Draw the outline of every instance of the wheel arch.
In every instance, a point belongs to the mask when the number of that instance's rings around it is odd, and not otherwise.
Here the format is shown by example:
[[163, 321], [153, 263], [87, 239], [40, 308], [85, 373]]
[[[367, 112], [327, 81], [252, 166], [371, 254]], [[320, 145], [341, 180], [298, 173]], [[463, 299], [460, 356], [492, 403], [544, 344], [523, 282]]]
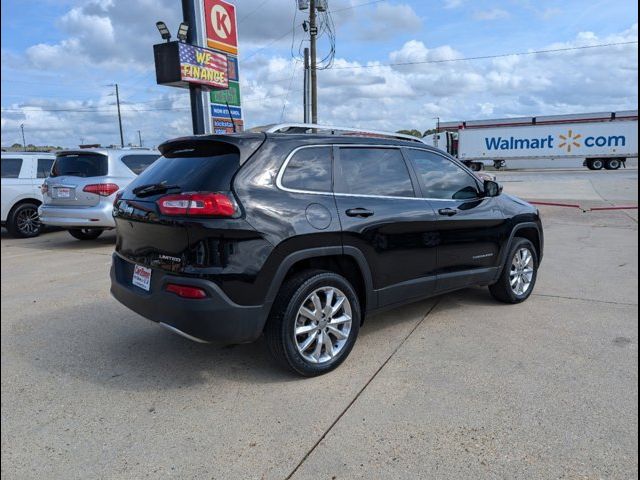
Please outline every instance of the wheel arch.
[[505, 266], [506, 258], [516, 237], [524, 238], [530, 241], [534, 245], [538, 259], [539, 264], [543, 255], [544, 243], [543, 236], [539, 225], [533, 222], [523, 222], [515, 225], [511, 232], [508, 240], [506, 243], [500, 258], [500, 266], [499, 273], [496, 278], [499, 278], [502, 271]]
[[278, 268], [267, 294], [267, 303], [272, 304], [282, 285], [286, 279], [298, 272], [307, 269], [321, 269], [337, 273], [345, 277], [354, 287], [360, 300], [363, 317], [366, 311], [376, 307], [375, 299], [370, 269], [362, 252], [354, 247], [324, 247], [308, 249], [292, 253], [284, 259]]
[[39, 207], [43, 203], [41, 200], [31, 197], [25, 197], [16, 201], [11, 207], [8, 212], [7, 217], [7, 221], [9, 220], [17, 208], [21, 205], [27, 203], [32, 203]]

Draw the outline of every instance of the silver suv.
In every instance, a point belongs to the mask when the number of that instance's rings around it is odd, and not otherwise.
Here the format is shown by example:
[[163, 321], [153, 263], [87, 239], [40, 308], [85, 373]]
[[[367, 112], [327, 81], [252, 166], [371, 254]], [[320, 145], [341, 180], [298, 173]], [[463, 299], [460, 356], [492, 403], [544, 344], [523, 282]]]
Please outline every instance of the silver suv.
[[73, 151], [62, 151], [57, 154], [49, 176], [42, 185], [43, 203], [39, 210], [40, 219], [43, 224], [66, 228], [73, 237], [82, 240], [96, 239], [104, 230], [114, 228], [115, 224], [112, 215], [113, 201], [117, 192], [125, 187], [161, 155], [156, 151], [148, 149], [116, 149], [98, 148]]

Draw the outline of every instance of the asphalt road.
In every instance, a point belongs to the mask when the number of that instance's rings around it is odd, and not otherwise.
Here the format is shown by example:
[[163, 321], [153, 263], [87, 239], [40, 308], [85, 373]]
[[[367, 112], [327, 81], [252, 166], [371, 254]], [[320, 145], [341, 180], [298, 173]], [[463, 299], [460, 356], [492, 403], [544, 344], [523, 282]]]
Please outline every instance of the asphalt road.
[[[638, 213], [622, 211], [584, 213], [576, 209], [543, 207], [547, 250], [534, 296], [520, 306], [495, 304], [485, 289], [469, 289], [368, 318], [350, 358], [337, 371], [317, 379], [299, 379], [273, 366], [263, 342], [231, 347], [196, 344], [165, 331], [124, 308], [108, 295], [108, 272], [114, 236], [111, 232], [95, 242], [79, 242], [64, 232], [52, 232], [30, 240], [10, 239], [3, 231], [1, 243], [1, 303], [2, 475], [4, 479], [169, 478], [236, 479], [413, 479], [510, 478], [630, 479], [638, 477]], [[500, 173], [506, 190], [528, 198], [563, 199], [570, 190], [575, 200], [593, 205], [637, 202], [637, 170], [620, 172]]]

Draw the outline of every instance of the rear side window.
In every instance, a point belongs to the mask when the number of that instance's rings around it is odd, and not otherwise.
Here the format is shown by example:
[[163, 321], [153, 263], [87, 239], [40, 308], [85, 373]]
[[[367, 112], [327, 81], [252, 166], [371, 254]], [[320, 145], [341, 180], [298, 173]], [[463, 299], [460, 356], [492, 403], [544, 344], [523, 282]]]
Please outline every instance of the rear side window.
[[19, 178], [20, 173], [22, 165], [22, 158], [2, 158], [0, 164], [1, 174], [1, 178]]
[[424, 196], [428, 198], [456, 200], [473, 199], [480, 196], [478, 184], [473, 176], [445, 157], [428, 151], [412, 149], [407, 149], [408, 156], [413, 162], [424, 191]]
[[181, 192], [207, 192], [226, 191], [230, 190], [232, 177], [240, 167], [240, 155], [238, 150], [235, 146], [218, 142], [208, 144], [206, 148], [190, 149], [185, 149], [166, 154], [158, 159], [129, 185], [128, 190], [131, 191], [137, 187], [145, 185], [160, 184], [176, 186]]
[[37, 159], [37, 178], [45, 178], [49, 176], [51, 171], [52, 166], [54, 162], [54, 159], [43, 159]]
[[379, 196], [410, 197], [416, 197], [404, 159], [399, 149], [367, 148], [340, 148], [339, 166], [336, 179], [336, 193], [340, 193]]
[[321, 192], [332, 192], [332, 158], [331, 147], [314, 147], [300, 149], [293, 156], [288, 164], [281, 181], [283, 187], [298, 190]]
[[159, 158], [159, 155], [128, 155], [121, 158], [122, 162], [134, 173], [139, 175], [142, 172]]
[[57, 156], [54, 163], [51, 173], [51, 177], [65, 176], [90, 177], [104, 176], [108, 174], [108, 157], [102, 154], [86, 153], [80, 154], [66, 154]]

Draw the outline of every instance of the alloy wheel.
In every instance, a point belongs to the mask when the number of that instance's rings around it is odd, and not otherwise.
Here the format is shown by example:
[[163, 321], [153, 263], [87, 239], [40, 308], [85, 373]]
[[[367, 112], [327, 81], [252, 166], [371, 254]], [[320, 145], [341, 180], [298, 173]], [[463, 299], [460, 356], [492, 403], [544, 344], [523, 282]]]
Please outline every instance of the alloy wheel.
[[16, 224], [18, 231], [24, 235], [31, 235], [35, 234], [40, 230], [41, 226], [38, 214], [37, 209], [33, 208], [23, 208], [17, 213], [16, 220]]
[[344, 349], [350, 334], [352, 323], [352, 312], [351, 305], [345, 294], [335, 287], [321, 287], [309, 294], [298, 310], [295, 321], [294, 334], [295, 343], [298, 351], [305, 360], [311, 363], [320, 364], [330, 361]]
[[517, 250], [513, 258], [510, 271], [510, 285], [513, 292], [519, 296], [524, 295], [529, 289], [533, 280], [534, 270], [534, 264], [532, 252], [527, 248], [524, 247]]

